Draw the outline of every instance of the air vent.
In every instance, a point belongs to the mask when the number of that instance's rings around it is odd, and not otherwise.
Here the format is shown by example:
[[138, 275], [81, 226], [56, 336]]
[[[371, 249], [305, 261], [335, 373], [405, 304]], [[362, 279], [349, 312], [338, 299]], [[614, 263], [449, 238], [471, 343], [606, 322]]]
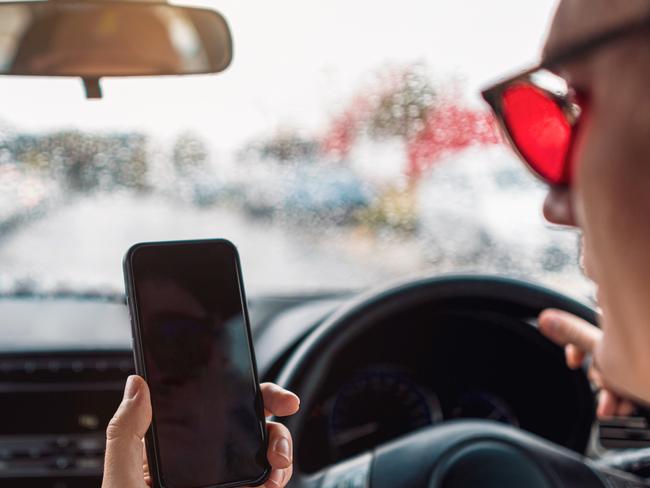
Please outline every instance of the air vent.
[[650, 428], [647, 418], [642, 416], [632, 416], [630, 417], [614, 417], [610, 419], [600, 421], [599, 426], [599, 436], [601, 444], [606, 448], [611, 449], [619, 449], [640, 448], [650, 446]]

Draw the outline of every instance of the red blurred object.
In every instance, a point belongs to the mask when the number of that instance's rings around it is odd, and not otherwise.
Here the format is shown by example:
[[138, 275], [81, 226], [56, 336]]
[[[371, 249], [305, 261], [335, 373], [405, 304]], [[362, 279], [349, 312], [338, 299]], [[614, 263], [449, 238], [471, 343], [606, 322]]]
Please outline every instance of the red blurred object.
[[465, 108], [449, 103], [444, 103], [433, 108], [426, 120], [425, 126], [413, 139], [408, 142], [407, 150], [408, 154], [408, 166], [407, 173], [409, 177], [417, 179], [425, 170], [433, 165], [436, 161], [446, 154], [464, 149], [474, 145], [488, 145], [497, 144], [501, 142], [495, 122], [489, 113], [482, 111]]
[[321, 142], [321, 150], [326, 154], [335, 156], [340, 159], [347, 157], [355, 142], [360, 128], [369, 116], [371, 109], [371, 105], [368, 100], [364, 97], [359, 96], [353, 100], [349, 108], [340, 115], [334, 118], [327, 133]]
[[[423, 128], [412, 138], [406, 142], [407, 164], [406, 172], [409, 177], [416, 179], [445, 154], [467, 148], [473, 145], [488, 145], [497, 144], [501, 142], [495, 122], [488, 112], [461, 107], [450, 103], [446, 103], [432, 108]], [[327, 133], [320, 144], [323, 153], [343, 159], [347, 156], [355, 143], [359, 132], [371, 111], [371, 106], [365, 99], [357, 98], [351, 107], [333, 120]]]
[[[374, 138], [372, 125], [386, 108], [383, 104], [397, 103], [399, 109], [406, 110], [415, 108], [417, 112], [412, 120], [401, 120], [398, 115], [392, 122], [394, 126], [404, 122], [403, 132], [399, 127], [394, 127], [378, 137], [400, 137], [405, 145], [405, 174], [412, 180], [418, 178], [439, 159], [449, 153], [462, 150], [474, 145], [490, 145], [502, 142], [496, 123], [488, 111], [460, 106], [458, 96], [429, 93], [427, 80], [422, 78], [411, 66], [405, 69], [392, 70], [375, 86], [371, 86], [355, 97], [345, 109], [332, 119], [326, 132], [319, 142], [323, 153], [341, 160], [346, 158], [365, 129]], [[431, 100], [425, 101], [427, 94]], [[422, 127], [417, 128], [415, 121]]]

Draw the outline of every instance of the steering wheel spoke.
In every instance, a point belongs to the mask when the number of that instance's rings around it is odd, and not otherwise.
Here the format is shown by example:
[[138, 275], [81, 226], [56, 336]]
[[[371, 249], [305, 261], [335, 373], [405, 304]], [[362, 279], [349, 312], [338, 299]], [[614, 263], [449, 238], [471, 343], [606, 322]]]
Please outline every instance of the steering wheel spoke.
[[370, 474], [373, 458], [373, 454], [369, 452], [337, 464], [327, 469], [322, 481], [321, 488], [365, 488], [369, 486], [370, 478]]
[[333, 465], [313, 475], [300, 478], [294, 486], [302, 488], [393, 488], [397, 486], [407, 486], [411, 488], [467, 488], [479, 486], [483, 488], [504, 488], [524, 486], [531, 488], [553, 488], [561, 486], [578, 486], [589, 488], [645, 486], [641, 480], [623, 473], [603, 470], [570, 450], [562, 448], [534, 435], [509, 426], [487, 421], [463, 420], [425, 428], [380, 446], [373, 450]]
[[293, 486], [298, 486], [301, 488], [368, 488], [370, 481], [370, 475], [372, 464], [374, 457], [370, 451], [352, 458], [330, 466], [312, 475], [304, 475], [297, 480]]

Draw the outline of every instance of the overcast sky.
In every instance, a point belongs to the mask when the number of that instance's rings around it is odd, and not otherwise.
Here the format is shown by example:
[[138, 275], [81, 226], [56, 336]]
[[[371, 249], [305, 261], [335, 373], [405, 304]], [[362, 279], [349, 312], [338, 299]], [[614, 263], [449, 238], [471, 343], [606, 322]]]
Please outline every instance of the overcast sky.
[[436, 78], [463, 78], [467, 99], [477, 104], [476, 94], [480, 86], [519, 67], [536, 61], [556, 0], [403, 0], [391, 2], [383, 0], [223, 0], [203, 3], [219, 8], [231, 24], [235, 42], [235, 58], [231, 67], [221, 75], [177, 78], [103, 80], [104, 100], [85, 101], [80, 81], [73, 79], [0, 78], [0, 119], [26, 131], [54, 128], [117, 129], [133, 128], [164, 136], [188, 129], [199, 131], [216, 147], [228, 150], [257, 134], [267, 134], [280, 129], [316, 130], [323, 125], [336, 105], [350, 97], [373, 72], [388, 64], [424, 62]]

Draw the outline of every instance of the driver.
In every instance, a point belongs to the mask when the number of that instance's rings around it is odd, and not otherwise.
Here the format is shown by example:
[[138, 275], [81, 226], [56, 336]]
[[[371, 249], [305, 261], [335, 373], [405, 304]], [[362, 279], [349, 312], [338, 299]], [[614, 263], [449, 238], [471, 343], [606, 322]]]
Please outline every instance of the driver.
[[[570, 88], [566, 97], [552, 97], [539, 90], [526, 76], [513, 78], [485, 91], [517, 150], [530, 168], [549, 183], [549, 192], [544, 205], [544, 214], [550, 222], [579, 228], [583, 235], [583, 263], [586, 274], [599, 285], [598, 301], [601, 307], [600, 329], [558, 310], [545, 310], [539, 318], [540, 331], [565, 348], [568, 366], [576, 369], [593, 353], [591, 376], [601, 387], [598, 410], [600, 416], [625, 415], [634, 409], [632, 401], [650, 402], [650, 302], [648, 298], [650, 270], [650, 166], [646, 160], [650, 152], [650, 95], [646, 81], [650, 78], [650, 2], [646, 0], [562, 0], [556, 13], [542, 56], [542, 65], [563, 78]], [[104, 488], [133, 488], [146, 486], [147, 475], [142, 440], [151, 418], [148, 387], [141, 378], [132, 376], [127, 383], [123, 400], [108, 428]], [[291, 476], [291, 437], [282, 425], [269, 424], [271, 438], [269, 459], [275, 469], [265, 487], [284, 487]], [[267, 383], [263, 388], [265, 405], [270, 412], [280, 416], [292, 414], [299, 408], [297, 396]]]
[[525, 86], [512, 79], [500, 85], [502, 107], [495, 110], [515, 147], [529, 167], [550, 184], [543, 215], [552, 223], [575, 227], [582, 231], [582, 262], [584, 271], [598, 286], [598, 303], [601, 308], [600, 329], [576, 317], [557, 310], [546, 310], [539, 317], [540, 330], [550, 339], [564, 347], [569, 368], [580, 368], [586, 357], [592, 357], [590, 371], [592, 379], [600, 388], [597, 413], [601, 417], [628, 415], [634, 410], [633, 401], [650, 403], [650, 301], [647, 296], [650, 291], [650, 166], [647, 161], [650, 151], [650, 93], [646, 84], [650, 74], [650, 3], [646, 0], [563, 0], [558, 7], [543, 51], [542, 64], [565, 80], [569, 88], [567, 101], [579, 107], [579, 116], [562, 120], [532, 91], [523, 107], [507, 101], [508, 87], [511, 95], [520, 87], [519, 95], [526, 95]]

